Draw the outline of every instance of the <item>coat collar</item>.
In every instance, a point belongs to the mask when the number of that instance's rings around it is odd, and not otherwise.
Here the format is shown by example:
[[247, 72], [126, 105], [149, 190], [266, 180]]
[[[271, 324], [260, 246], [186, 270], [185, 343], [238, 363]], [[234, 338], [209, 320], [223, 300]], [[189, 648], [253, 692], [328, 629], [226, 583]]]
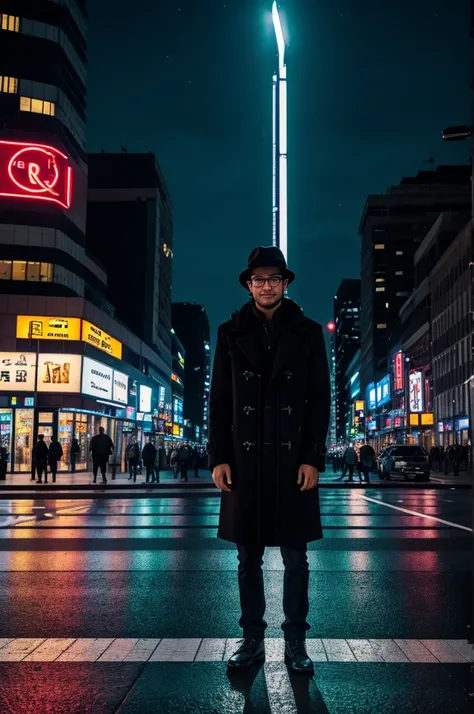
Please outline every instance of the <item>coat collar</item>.
[[[303, 347], [307, 337], [308, 322], [301, 309], [294, 301], [284, 298], [280, 308], [282, 312], [280, 316], [282, 322], [280, 336], [271, 374], [269, 384], [282, 372], [288, 363]], [[232, 316], [232, 329], [237, 345], [255, 369], [259, 372], [262, 362], [262, 357], [258, 330], [260, 326], [252, 312], [253, 304], [251, 300]]]

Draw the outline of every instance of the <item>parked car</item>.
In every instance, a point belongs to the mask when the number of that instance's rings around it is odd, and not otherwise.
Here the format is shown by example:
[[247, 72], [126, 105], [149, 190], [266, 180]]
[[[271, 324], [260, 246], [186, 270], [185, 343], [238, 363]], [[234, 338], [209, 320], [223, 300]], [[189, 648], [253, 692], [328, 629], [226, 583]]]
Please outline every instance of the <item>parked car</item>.
[[429, 481], [430, 472], [428, 454], [422, 447], [414, 445], [393, 445], [385, 449], [379, 456], [379, 475], [381, 479], [389, 480], [395, 476], [403, 476], [404, 480], [408, 481], [411, 475], [415, 481]]

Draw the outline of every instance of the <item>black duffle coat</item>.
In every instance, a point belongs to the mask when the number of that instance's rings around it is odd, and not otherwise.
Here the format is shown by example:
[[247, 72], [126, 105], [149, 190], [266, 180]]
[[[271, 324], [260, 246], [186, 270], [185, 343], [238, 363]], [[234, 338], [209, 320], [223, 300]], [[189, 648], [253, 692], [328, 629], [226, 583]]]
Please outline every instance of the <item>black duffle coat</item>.
[[263, 329], [252, 313], [252, 302], [248, 303], [219, 328], [212, 377], [209, 405], [209, 439], [208, 444], [209, 466], [211, 470], [218, 464], [228, 463], [232, 471], [231, 492], [222, 491], [218, 532], [218, 538], [245, 545], [297, 547], [322, 537], [318, 487], [303, 492], [297, 483], [298, 469], [303, 464], [313, 465], [323, 472], [325, 463], [325, 445], [330, 413], [330, 388], [327, 358], [321, 325], [304, 316], [302, 311], [292, 300], [284, 299], [280, 309], [281, 330], [270, 374], [264, 380], [262, 374], [264, 355], [259, 330]]

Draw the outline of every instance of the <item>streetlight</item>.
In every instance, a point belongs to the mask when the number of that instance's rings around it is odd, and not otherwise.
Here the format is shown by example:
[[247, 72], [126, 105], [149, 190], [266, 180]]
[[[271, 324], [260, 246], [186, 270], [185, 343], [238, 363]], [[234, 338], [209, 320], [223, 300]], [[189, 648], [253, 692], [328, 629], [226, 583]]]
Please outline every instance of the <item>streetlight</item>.
[[278, 70], [273, 75], [273, 132], [272, 136], [273, 154], [273, 188], [272, 192], [273, 208], [273, 245], [279, 246], [288, 262], [287, 227], [287, 77], [285, 61], [285, 43], [277, 4], [275, 0], [272, 6], [272, 18], [278, 50]]

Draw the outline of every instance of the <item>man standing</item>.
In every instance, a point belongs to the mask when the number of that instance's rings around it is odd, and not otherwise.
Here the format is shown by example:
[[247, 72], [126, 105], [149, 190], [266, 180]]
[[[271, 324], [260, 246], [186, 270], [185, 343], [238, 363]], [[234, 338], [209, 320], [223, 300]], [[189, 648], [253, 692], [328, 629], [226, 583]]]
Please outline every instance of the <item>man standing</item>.
[[148, 441], [145, 445], [142, 452], [142, 456], [143, 464], [146, 470], [146, 483], [155, 483], [155, 463], [157, 455], [157, 450], [150, 437]]
[[101, 469], [103, 483], [107, 484], [106, 471], [109, 457], [113, 450], [114, 445], [110, 437], [105, 432], [103, 427], [99, 427], [99, 434], [96, 434], [91, 440], [89, 449], [92, 456], [93, 464], [93, 483], [96, 483], [98, 470]]
[[369, 474], [374, 469], [375, 465], [375, 452], [373, 448], [370, 444], [366, 442], [360, 449], [359, 455], [361, 468], [361, 471], [364, 475], [365, 480], [369, 485], [370, 481]]
[[55, 483], [57, 474], [59, 460], [62, 458], [63, 454], [62, 446], [58, 441], [57, 435], [53, 435], [51, 439], [51, 443], [49, 449], [48, 460], [52, 476], [53, 483]]
[[33, 458], [34, 470], [36, 470], [38, 478], [37, 483], [42, 483], [42, 477], [43, 471], [45, 476], [45, 483], [48, 483], [47, 476], [48, 450], [47, 444], [44, 441], [44, 434], [38, 434], [38, 440], [33, 449]]
[[249, 255], [248, 266], [240, 275], [240, 284], [250, 291], [253, 299], [219, 328], [210, 393], [208, 455], [214, 483], [222, 490], [218, 537], [238, 544], [238, 579], [242, 614], [239, 623], [243, 630], [243, 642], [228, 662], [229, 667], [242, 668], [264, 658], [265, 604], [262, 564], [265, 546], [280, 546], [285, 569], [283, 603], [285, 619], [282, 625], [285, 641], [285, 659], [293, 671], [311, 673], [315, 670], [305, 648], [305, 633], [310, 627], [306, 620], [309, 609], [307, 543], [322, 538], [318, 486], [319, 473], [325, 469], [325, 445], [330, 413], [330, 392], [328, 366], [321, 325], [307, 318], [297, 304], [283, 296], [295, 276], [287, 267], [283, 254], [278, 247], [258, 247]]
[[181, 482], [188, 481], [187, 475], [189, 462], [190, 452], [187, 443], [183, 443], [183, 444], [179, 446], [177, 453], [177, 460], [181, 474]]

